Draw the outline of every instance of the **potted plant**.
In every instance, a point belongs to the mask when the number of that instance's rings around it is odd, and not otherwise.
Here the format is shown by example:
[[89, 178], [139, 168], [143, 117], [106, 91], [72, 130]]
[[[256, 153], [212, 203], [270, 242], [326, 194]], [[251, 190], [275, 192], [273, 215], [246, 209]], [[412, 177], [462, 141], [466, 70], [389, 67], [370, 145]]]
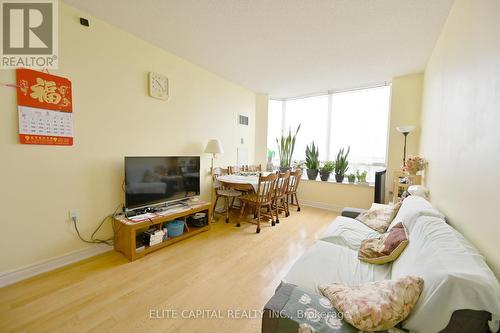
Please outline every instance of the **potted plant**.
[[347, 175], [348, 181], [348, 182], [352, 184], [355, 183], [356, 178], [356, 174], [351, 174], [353, 173]]
[[324, 163], [324, 165], [320, 168], [319, 173], [320, 171], [320, 177], [322, 181], [328, 181], [333, 170], [334, 170], [335, 166], [334, 162], [330, 161], [328, 161]]
[[310, 146], [306, 146], [306, 159], [305, 161], [307, 176], [309, 180], [314, 180], [317, 178], [319, 170], [319, 151], [317, 147], [315, 145], [313, 141]]
[[283, 172], [289, 171], [291, 168], [291, 163], [297, 134], [300, 129], [300, 124], [293, 135], [290, 128], [287, 136], [281, 136], [280, 141], [277, 137], [276, 141], [278, 145], [278, 150], [280, 161], [280, 171]]
[[336, 181], [340, 183], [343, 182], [345, 174], [348, 169], [349, 164], [347, 159], [350, 151], [350, 147], [349, 146], [347, 150], [344, 154], [344, 148], [341, 148], [338, 153], [336, 157], [335, 164], [335, 177]]
[[367, 183], [366, 179], [367, 175], [368, 172], [366, 170], [360, 173], [358, 169], [356, 172], [356, 176], [358, 183], [365, 184]]
[[295, 170], [299, 169], [303, 170], [305, 165], [305, 162], [302, 160], [296, 160], [298, 161], [294, 161], [292, 165], [292, 168]]
[[272, 172], [274, 169], [273, 160], [275, 153], [275, 152], [269, 149], [267, 149], [267, 158], [266, 171]]

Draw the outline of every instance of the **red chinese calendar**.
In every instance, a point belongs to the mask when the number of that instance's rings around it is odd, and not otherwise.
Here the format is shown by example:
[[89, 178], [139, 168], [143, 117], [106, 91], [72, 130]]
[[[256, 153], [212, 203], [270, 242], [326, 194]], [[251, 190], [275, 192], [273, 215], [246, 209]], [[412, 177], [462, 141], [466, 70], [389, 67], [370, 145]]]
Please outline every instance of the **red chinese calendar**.
[[19, 130], [20, 142], [24, 144], [59, 145], [73, 145], [73, 128], [71, 83], [68, 79], [46, 73], [28, 69], [16, 69], [17, 83], [17, 91], [19, 122]]

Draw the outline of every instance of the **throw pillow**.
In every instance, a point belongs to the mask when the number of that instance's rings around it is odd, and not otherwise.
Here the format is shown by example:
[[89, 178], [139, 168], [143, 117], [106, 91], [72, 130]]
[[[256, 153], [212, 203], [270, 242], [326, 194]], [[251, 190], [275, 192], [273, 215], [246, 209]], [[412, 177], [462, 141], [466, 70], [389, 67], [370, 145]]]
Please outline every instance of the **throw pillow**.
[[401, 206], [401, 202], [393, 205], [389, 205], [385, 208], [372, 208], [369, 210], [362, 213], [356, 217], [356, 221], [357, 220], [363, 223], [369, 227], [381, 233], [385, 233], [387, 230], [390, 224], [396, 215], [398, 211]]
[[358, 258], [363, 261], [374, 264], [384, 264], [396, 260], [403, 251], [409, 242], [406, 229], [402, 223], [398, 223], [389, 231], [375, 238], [369, 238], [362, 241], [358, 253]]
[[409, 194], [415, 196], [419, 196], [425, 199], [427, 199], [429, 196], [429, 189], [421, 185], [410, 185], [407, 190]]
[[424, 282], [422, 278], [411, 276], [406, 276], [396, 280], [385, 280], [366, 283], [356, 286], [351, 286], [341, 283], [337, 283], [320, 286], [319, 289], [323, 295], [329, 299], [337, 310], [343, 314], [343, 318], [359, 330], [368, 331], [377, 331], [392, 328], [407, 317], [416, 303], [423, 289]]

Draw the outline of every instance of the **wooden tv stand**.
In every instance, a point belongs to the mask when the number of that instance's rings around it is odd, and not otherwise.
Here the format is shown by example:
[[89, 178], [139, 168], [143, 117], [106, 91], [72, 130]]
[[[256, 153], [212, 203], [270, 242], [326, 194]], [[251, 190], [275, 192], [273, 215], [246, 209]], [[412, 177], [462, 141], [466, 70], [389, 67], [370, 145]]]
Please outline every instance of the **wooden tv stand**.
[[[189, 203], [189, 207], [172, 208], [170, 213], [168, 210], [159, 215], [143, 221], [135, 222], [128, 219], [123, 215], [116, 216], [113, 220], [114, 240], [114, 247], [116, 251], [120, 252], [131, 261], [138, 259], [149, 253], [165, 247], [202, 232], [210, 229], [210, 220], [212, 205], [208, 202], [201, 202]], [[150, 228], [152, 225], [161, 228], [162, 224], [176, 219], [185, 221], [184, 232], [181, 236], [169, 238], [161, 243], [156, 245], [146, 247], [141, 251], [136, 251], [136, 235], [138, 230]], [[198, 228], [194, 227], [188, 227], [186, 220], [188, 216], [192, 215], [199, 212], [203, 212], [207, 214], [207, 225]]]

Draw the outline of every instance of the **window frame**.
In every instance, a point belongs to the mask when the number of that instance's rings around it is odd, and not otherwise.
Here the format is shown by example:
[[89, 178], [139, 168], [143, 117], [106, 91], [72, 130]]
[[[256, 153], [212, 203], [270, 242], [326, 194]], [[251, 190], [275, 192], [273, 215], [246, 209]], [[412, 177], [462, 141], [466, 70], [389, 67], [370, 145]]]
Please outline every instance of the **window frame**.
[[281, 112], [281, 134], [285, 136], [286, 128], [285, 130], [287, 111], [286, 105], [288, 101], [308, 98], [320, 96], [328, 96], [328, 102], [326, 134], [326, 157], [324, 161], [327, 161], [332, 159], [330, 152], [332, 130], [333, 102], [333, 98], [334, 94], [338, 94], [355, 91], [372, 89], [390, 86], [389, 101], [387, 117], [386, 144], [384, 158], [384, 163], [375, 162], [364, 164], [357, 164], [355, 165], [374, 167], [387, 167], [388, 153], [388, 148], [390, 129], [390, 123], [391, 105], [390, 101], [392, 94], [392, 82], [384, 82], [380, 84], [351, 89], [339, 90], [332, 90], [322, 93], [313, 94], [287, 98], [269, 98], [269, 100], [280, 101], [282, 105]]

